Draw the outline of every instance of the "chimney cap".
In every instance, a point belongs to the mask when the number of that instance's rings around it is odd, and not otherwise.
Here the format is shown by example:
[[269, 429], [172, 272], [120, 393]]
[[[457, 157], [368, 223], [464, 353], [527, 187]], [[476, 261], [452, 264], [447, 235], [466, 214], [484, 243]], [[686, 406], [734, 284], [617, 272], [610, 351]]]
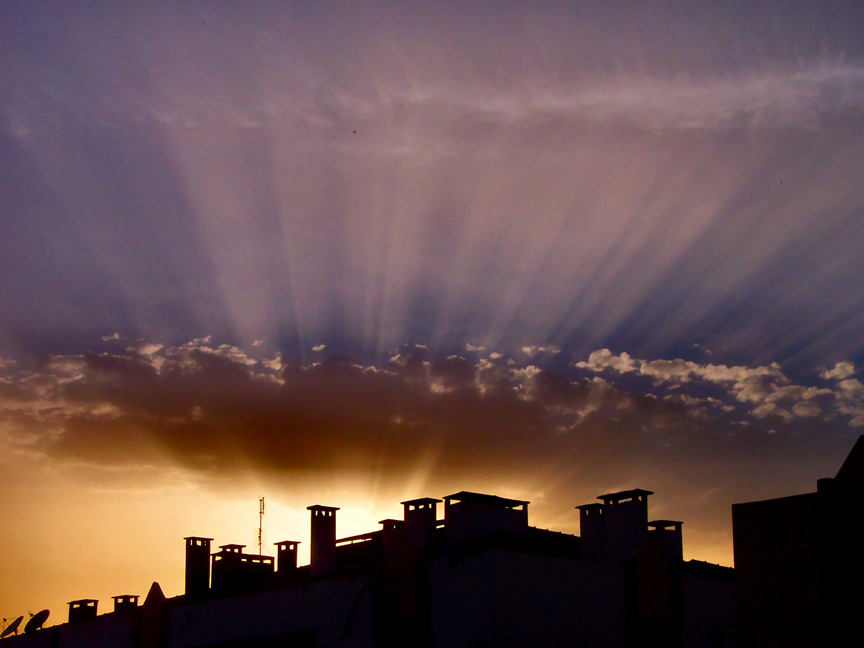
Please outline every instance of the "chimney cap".
[[575, 507], [576, 509], [589, 511], [600, 510], [604, 509], [604, 504], [600, 503], [591, 503], [587, 504], [580, 505]]
[[68, 604], [71, 606], [83, 606], [92, 607], [93, 605], [98, 603], [98, 599], [80, 599], [78, 600], [70, 601]]
[[286, 540], [283, 541], [280, 541], [275, 543], [274, 542], [275, 546], [280, 546], [294, 544], [300, 544], [300, 541]]
[[195, 540], [208, 541], [208, 542], [213, 540], [213, 538], [196, 536], [189, 536], [182, 538], [185, 540]]
[[504, 498], [498, 496], [465, 491], [460, 492], [450, 495], [444, 497], [445, 502], [449, 504], [451, 500], [463, 502], [472, 502], [488, 506], [493, 506], [503, 508], [515, 508], [531, 503], [528, 501]]
[[637, 488], [598, 496], [597, 499], [601, 499], [605, 503], [614, 502], [616, 503], [622, 500], [631, 499], [654, 494], [652, 491]]
[[115, 600], [122, 599], [133, 599], [137, 601], [139, 597], [139, 595], [135, 595], [125, 594], [124, 595], [120, 595], [112, 596], [111, 598]]
[[220, 545], [219, 548], [220, 550], [231, 549], [242, 549], [246, 547], [246, 545], [244, 544], [226, 544], [224, 545]]
[[307, 510], [314, 511], [335, 511], [340, 510], [340, 507], [335, 507], [320, 505], [307, 506]]
[[658, 528], [663, 528], [674, 527], [678, 530], [683, 525], [683, 521], [663, 520], [654, 520], [647, 523], [647, 527]]
[[438, 503], [443, 500], [440, 499], [425, 497], [404, 501], [400, 503], [403, 505], [415, 505], [431, 503]]

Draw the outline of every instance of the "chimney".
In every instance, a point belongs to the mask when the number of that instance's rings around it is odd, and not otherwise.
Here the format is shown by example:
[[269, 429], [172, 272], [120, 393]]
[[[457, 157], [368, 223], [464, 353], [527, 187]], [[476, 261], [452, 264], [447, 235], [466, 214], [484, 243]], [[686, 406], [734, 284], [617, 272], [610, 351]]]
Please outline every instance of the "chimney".
[[311, 513], [311, 571], [313, 576], [329, 573], [336, 569], [336, 512], [340, 508], [318, 505], [306, 507]]
[[294, 571], [297, 567], [298, 541], [282, 541], [275, 543], [277, 550], [277, 573], [283, 574]]
[[632, 557], [641, 546], [647, 537], [647, 496], [654, 492], [638, 489], [633, 489], [599, 496], [603, 503], [603, 513], [605, 520], [605, 557], [609, 559], [618, 560]]
[[186, 542], [185, 594], [191, 598], [199, 598], [205, 596], [209, 589], [210, 577], [210, 544], [213, 538], [196, 537], [192, 536], [184, 538]]
[[77, 623], [90, 620], [96, 618], [97, 614], [98, 600], [92, 599], [82, 599], [69, 602], [69, 623]]
[[126, 614], [134, 612], [137, 609], [139, 596], [135, 595], [120, 595], [112, 597], [114, 604], [114, 614]]
[[463, 491], [445, 497], [445, 534], [448, 544], [495, 534], [523, 534], [528, 532], [527, 501], [504, 498], [492, 495]]
[[404, 509], [404, 527], [410, 539], [418, 550], [423, 550], [430, 546], [433, 542], [437, 524], [437, 504], [442, 500], [431, 498], [421, 498], [402, 502]]
[[581, 555], [583, 559], [594, 561], [602, 561], [605, 557], [605, 538], [606, 534], [604, 508], [603, 504], [597, 503], [576, 506], [580, 513]]
[[396, 547], [401, 546], [403, 541], [405, 524], [403, 520], [389, 519], [379, 520], [379, 523], [382, 527], [381, 531], [382, 535], [382, 543], [385, 554], [390, 555]]
[[683, 522], [679, 521], [663, 520], [658, 520], [647, 523], [650, 529], [649, 536], [657, 541], [667, 559], [675, 561], [679, 561], [683, 560], [683, 552], [682, 529]]

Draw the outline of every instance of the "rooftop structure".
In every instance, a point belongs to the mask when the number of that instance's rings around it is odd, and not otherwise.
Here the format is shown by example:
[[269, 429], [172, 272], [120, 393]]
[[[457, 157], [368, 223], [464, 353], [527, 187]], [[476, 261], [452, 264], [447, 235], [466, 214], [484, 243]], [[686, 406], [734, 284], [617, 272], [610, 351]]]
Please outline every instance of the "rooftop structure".
[[[474, 646], [690, 646], [710, 648], [727, 645], [732, 632], [732, 569], [681, 558], [681, 521], [647, 521], [649, 491], [639, 489], [600, 495], [601, 502], [579, 506], [582, 537], [529, 526], [528, 501], [462, 491], [438, 499], [425, 497], [403, 501], [403, 519], [384, 519], [375, 531], [338, 539], [336, 532], [338, 506], [310, 505], [311, 564], [297, 566], [297, 540], [276, 542], [277, 557], [245, 553], [245, 544], [224, 544], [211, 554], [211, 538], [186, 536], [186, 585], [184, 594], [166, 599], [155, 582], [140, 606], [136, 595], [115, 596], [114, 612], [97, 617], [95, 600], [84, 599], [70, 603], [69, 623], [2, 640], [30, 648], [75, 645], [154, 648], [261, 646], [407, 646], [420, 648]], [[444, 501], [443, 519], [438, 519], [438, 505]]]
[[860, 437], [834, 478], [824, 478], [817, 481], [815, 492], [733, 505], [734, 554], [737, 577], [736, 604], [740, 646], [826, 647], [848, 645], [848, 637], [860, 636], [859, 614], [862, 601], [860, 591], [864, 576], [864, 554], [860, 551], [864, 543], [864, 437]]

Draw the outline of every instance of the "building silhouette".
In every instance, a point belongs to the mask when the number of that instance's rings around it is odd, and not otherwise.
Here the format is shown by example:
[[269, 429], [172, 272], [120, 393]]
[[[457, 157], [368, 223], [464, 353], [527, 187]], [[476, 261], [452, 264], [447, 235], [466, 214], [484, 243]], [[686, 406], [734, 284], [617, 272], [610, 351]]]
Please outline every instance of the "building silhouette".
[[297, 566], [297, 541], [278, 542], [276, 558], [245, 553], [243, 545], [227, 544], [212, 553], [211, 538], [186, 537], [185, 594], [167, 599], [155, 582], [140, 606], [134, 595], [116, 596], [113, 611], [97, 616], [96, 600], [71, 601], [67, 623], [8, 639], [9, 647], [58, 648], [69, 646], [155, 648], [270, 646], [301, 648], [318, 646], [450, 648], [486, 646], [715, 647], [732, 645], [734, 596], [733, 569], [682, 558], [682, 522], [648, 519], [649, 491], [637, 489], [599, 496], [600, 502], [579, 506], [581, 537], [529, 526], [527, 501], [463, 491], [443, 497], [443, 519], [437, 518], [441, 500], [427, 497], [403, 502], [403, 519], [383, 519], [378, 530], [342, 539], [336, 537], [336, 506], [310, 506], [311, 564]]
[[864, 602], [864, 472], [864, 437], [860, 437], [835, 477], [817, 480], [817, 492], [733, 505], [734, 554], [737, 584], [736, 599], [739, 645], [746, 647], [805, 647], [812, 648], [855, 645], [861, 641], [860, 611]]

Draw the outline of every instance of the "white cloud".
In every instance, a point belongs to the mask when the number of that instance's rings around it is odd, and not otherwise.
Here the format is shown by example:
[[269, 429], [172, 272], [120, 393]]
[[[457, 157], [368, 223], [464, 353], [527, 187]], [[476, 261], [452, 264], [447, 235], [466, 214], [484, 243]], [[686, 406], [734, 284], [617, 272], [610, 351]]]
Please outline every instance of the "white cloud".
[[844, 398], [852, 400], [864, 399], [864, 385], [858, 379], [845, 379], [838, 383], [839, 392], [842, 396]]
[[698, 370], [698, 366], [691, 362], [678, 359], [679, 360], [658, 360], [647, 362], [643, 362], [640, 367], [640, 372], [644, 375], [648, 375], [661, 381], [670, 380], [675, 380], [685, 382], [689, 380], [691, 373]]
[[826, 369], [821, 372], [820, 375], [824, 380], [842, 380], [854, 374], [855, 370], [854, 363], [847, 361], [839, 362], [831, 369]]
[[[587, 361], [575, 363], [576, 367], [599, 372], [606, 370], [622, 373], [638, 372], [652, 379], [655, 386], [665, 386], [671, 390], [685, 389], [687, 384], [712, 383], [720, 387], [737, 402], [751, 408], [752, 415], [758, 418], [773, 416], [789, 421], [796, 417], [811, 418], [825, 414], [826, 400], [834, 396], [836, 413], [851, 417], [854, 422], [864, 413], [864, 383], [849, 377], [855, 370], [851, 362], [838, 363], [833, 369], [822, 371], [822, 379], [839, 379], [835, 389], [795, 384], [784, 373], [777, 363], [753, 367], [710, 364], [704, 365], [681, 359], [640, 360], [623, 353], [617, 355], [604, 348], [591, 353]], [[732, 406], [724, 403], [721, 408], [728, 413], [734, 410]], [[668, 401], [690, 403], [685, 397]]]
[[137, 353], [144, 356], [151, 357], [164, 348], [162, 344], [144, 342], [140, 342], [133, 346], [127, 347], [127, 351]]
[[673, 129], [720, 129], [747, 123], [757, 126], [789, 126], [810, 128], [826, 113], [854, 109], [864, 103], [864, 67], [843, 61], [814, 61], [753, 71], [737, 75], [715, 76], [700, 80], [651, 76], [619, 77], [581, 85], [568, 92], [547, 93], [505, 98], [475, 93], [471, 96], [451, 94], [450, 100], [499, 117], [510, 122], [539, 114], [604, 121], [624, 120], [652, 128]]
[[758, 418], [764, 418], [770, 416], [777, 416], [788, 422], [794, 418], [790, 412], [778, 406], [774, 403], [764, 403], [753, 410], [753, 415]]
[[273, 358], [269, 359], [262, 360], [261, 363], [264, 366], [277, 372], [281, 371], [283, 367], [283, 363], [282, 359], [281, 354], [277, 353]]
[[551, 344], [549, 345], [541, 345], [539, 346], [535, 345], [522, 347], [522, 352], [532, 358], [539, 354], [555, 354], [560, 353], [560, 347]]
[[821, 408], [815, 403], [811, 401], [803, 401], [793, 405], [792, 410], [795, 415], [806, 418], [816, 417], [822, 414]]
[[576, 363], [575, 366], [593, 371], [600, 372], [606, 369], [610, 369], [622, 373], [633, 372], [637, 370], [637, 362], [624, 351], [619, 355], [614, 354], [608, 349], [605, 348], [592, 352], [589, 356], [588, 360]]

